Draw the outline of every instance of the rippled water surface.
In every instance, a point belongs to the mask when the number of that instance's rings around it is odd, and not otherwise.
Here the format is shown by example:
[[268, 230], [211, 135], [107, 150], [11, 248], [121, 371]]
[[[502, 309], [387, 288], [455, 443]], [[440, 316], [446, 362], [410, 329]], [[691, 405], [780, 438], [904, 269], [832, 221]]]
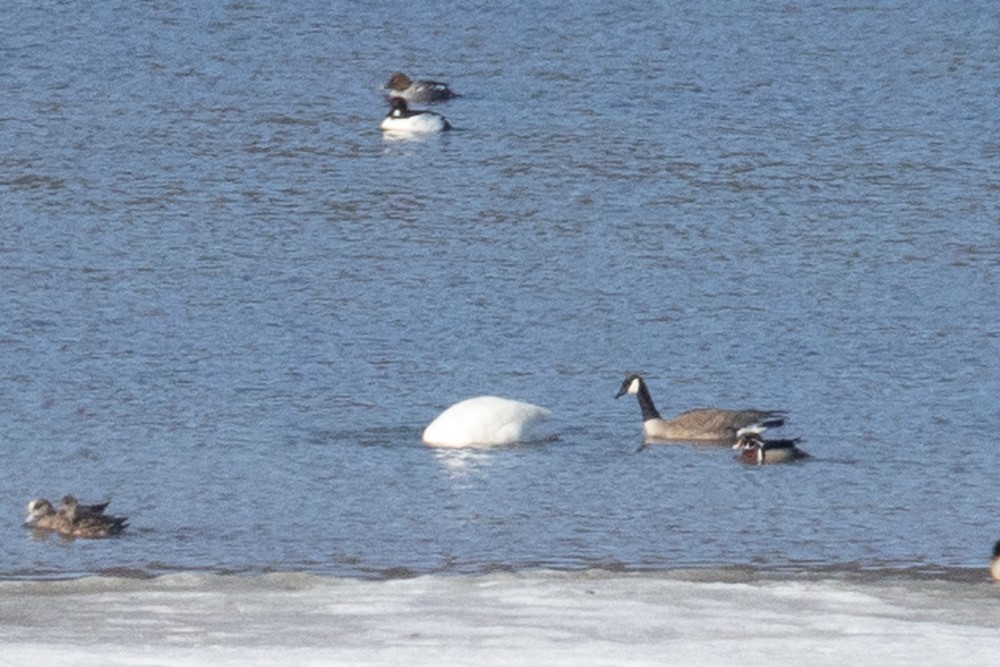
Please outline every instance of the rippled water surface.
[[[979, 568], [999, 536], [996, 442], [1000, 421], [1000, 116], [1000, 12], [992, 2], [867, 4], [541, 3], [513, 12], [500, 5], [415, 2], [392, 6], [293, 0], [285, 3], [15, 3], [0, 26], [0, 448], [0, 577], [192, 570], [239, 572], [298, 571], [353, 576], [586, 567], [637, 569], [748, 566], [775, 571], [820, 568]], [[704, 405], [785, 408], [812, 461], [756, 470], [736, 464], [727, 450], [682, 445], [641, 448], [639, 409], [631, 397], [611, 400], [626, 371], [642, 371], [663, 413]], [[438, 452], [420, 444], [421, 429], [446, 405], [477, 394], [499, 394], [548, 406], [562, 438], [556, 443], [472, 452]], [[423, 140], [385, 141], [377, 128], [386, 108], [377, 87], [396, 69], [449, 82], [463, 96], [438, 108], [457, 130]], [[111, 498], [133, 525], [120, 539], [92, 542], [40, 538], [21, 528], [22, 507], [32, 497]]]

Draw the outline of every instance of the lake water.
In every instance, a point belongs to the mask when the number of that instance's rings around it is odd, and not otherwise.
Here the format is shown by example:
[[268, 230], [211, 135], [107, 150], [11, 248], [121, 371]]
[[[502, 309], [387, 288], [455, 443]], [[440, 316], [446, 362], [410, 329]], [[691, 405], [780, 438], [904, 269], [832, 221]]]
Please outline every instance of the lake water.
[[[397, 6], [293, 0], [285, 3], [12, 3], [0, 27], [0, 403], [4, 464], [0, 469], [0, 604], [0, 642], [28, 641], [24, 660], [42, 649], [17, 634], [15, 585], [29, 587], [84, 628], [93, 620], [72, 615], [73, 595], [46, 594], [51, 578], [129, 583], [110, 605], [152, 595], [178, 577], [202, 577], [188, 588], [225, 601], [224, 574], [266, 593], [272, 576], [309, 576], [311, 594], [275, 611], [265, 630], [292, 626], [326, 586], [361, 586], [377, 597], [413, 581], [455, 621], [455, 586], [498, 586], [516, 595], [520, 579], [611, 577], [617, 600], [682, 571], [709, 573], [707, 587], [682, 594], [710, 607], [716, 586], [828, 586], [831, 600], [900, 581], [913, 596], [929, 581], [946, 588], [937, 613], [997, 618], [998, 599], [983, 568], [1000, 530], [996, 443], [1000, 412], [1000, 10], [992, 3], [537, 3], [527, 7], [419, 1]], [[723, 449], [678, 445], [641, 448], [641, 421], [634, 398], [611, 399], [628, 371], [642, 371], [664, 415], [703, 405], [784, 409], [812, 459], [801, 465], [748, 468]], [[472, 452], [434, 451], [419, 442], [422, 428], [450, 403], [479, 394], [499, 394], [549, 407], [559, 442]], [[463, 96], [437, 108], [457, 130], [420, 140], [385, 140], [377, 128], [386, 106], [378, 88], [393, 70], [447, 81]], [[121, 538], [88, 542], [39, 537], [20, 527], [26, 501], [70, 493], [88, 502], [107, 498], [132, 524]], [[80, 665], [90, 644], [69, 633], [55, 656]], [[685, 640], [692, 659], [710, 639], [696, 633]], [[382, 641], [375, 626], [359, 628], [361, 646]], [[825, 646], [802, 625], [795, 627], [807, 647]], [[657, 662], [663, 654], [639, 651], [634, 660]], [[858, 645], [859, 659], [887, 664]], [[562, 585], [557, 608], [574, 598]]]

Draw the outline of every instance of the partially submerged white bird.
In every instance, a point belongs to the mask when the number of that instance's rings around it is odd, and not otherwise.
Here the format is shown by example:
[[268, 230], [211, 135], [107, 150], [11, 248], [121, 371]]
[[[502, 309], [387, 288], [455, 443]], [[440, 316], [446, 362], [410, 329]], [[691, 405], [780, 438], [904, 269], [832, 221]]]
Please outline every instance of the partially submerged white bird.
[[480, 396], [462, 401], [449, 407], [428, 425], [423, 433], [422, 439], [425, 444], [437, 447], [468, 447], [501, 445], [552, 439], [553, 435], [545, 432], [542, 425], [551, 414], [549, 410], [533, 404], [495, 396]]

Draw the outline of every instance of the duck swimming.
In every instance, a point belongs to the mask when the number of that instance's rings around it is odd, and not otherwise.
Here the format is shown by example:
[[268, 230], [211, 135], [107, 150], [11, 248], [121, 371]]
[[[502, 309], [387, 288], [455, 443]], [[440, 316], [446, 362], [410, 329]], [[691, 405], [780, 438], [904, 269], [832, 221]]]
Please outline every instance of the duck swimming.
[[743, 463], [758, 465], [790, 462], [809, 458], [809, 454], [798, 448], [799, 439], [785, 439], [765, 440], [762, 435], [765, 428], [752, 426], [739, 430], [737, 443], [733, 445], [733, 449], [740, 451], [736, 458]]
[[30, 501], [27, 506], [26, 526], [56, 532], [65, 537], [101, 538], [120, 533], [127, 525], [127, 517], [107, 515], [102, 512], [108, 503], [92, 505], [81, 505], [71, 496], [66, 496], [57, 511], [47, 499], [41, 498]]
[[628, 394], [636, 396], [640, 407], [643, 421], [643, 430], [646, 443], [671, 441], [690, 442], [711, 442], [719, 444], [730, 444], [736, 441], [739, 429], [754, 425], [761, 425], [765, 427], [777, 427], [784, 424], [785, 414], [780, 411], [749, 409], [737, 410], [706, 408], [688, 410], [671, 419], [663, 419], [653, 403], [650, 393], [642, 377], [638, 374], [630, 374], [624, 380], [615, 398]]
[[390, 110], [381, 123], [381, 129], [386, 132], [412, 134], [418, 133], [422, 134], [439, 132], [451, 129], [451, 125], [441, 114], [424, 110], [411, 110], [403, 98], [392, 98], [390, 102]]
[[446, 101], [457, 96], [446, 83], [429, 80], [418, 80], [414, 81], [401, 72], [395, 72], [390, 77], [388, 81], [382, 88], [388, 90], [389, 98], [401, 98], [408, 101], [426, 103]]

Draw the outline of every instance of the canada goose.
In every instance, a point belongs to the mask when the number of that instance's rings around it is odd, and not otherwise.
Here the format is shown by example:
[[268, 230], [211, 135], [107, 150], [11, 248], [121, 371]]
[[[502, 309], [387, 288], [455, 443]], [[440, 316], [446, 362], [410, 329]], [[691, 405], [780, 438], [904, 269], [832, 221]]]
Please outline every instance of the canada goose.
[[738, 460], [744, 463], [757, 465], [789, 462], [809, 458], [808, 454], [796, 446], [800, 439], [786, 439], [764, 440], [763, 435], [764, 428], [760, 426], [750, 426], [739, 430], [737, 442], [733, 446], [734, 451], [739, 449]]
[[381, 88], [387, 90], [390, 98], [397, 97], [410, 101], [422, 103], [446, 101], [457, 96], [446, 83], [430, 80], [412, 80], [402, 72], [394, 72]]
[[997, 541], [994, 545], [992, 555], [990, 562], [990, 574], [994, 581], [1000, 583], [1000, 541]]
[[777, 427], [784, 424], [784, 413], [780, 411], [762, 410], [731, 410], [708, 408], [688, 410], [669, 420], [663, 419], [655, 407], [646, 384], [639, 374], [631, 374], [625, 378], [615, 399], [627, 394], [636, 395], [642, 413], [645, 442], [680, 441], [709, 441], [722, 444], [730, 444], [736, 441], [738, 429], [757, 424], [769, 427]]
[[119, 533], [127, 526], [127, 517], [114, 516], [101, 513], [85, 513], [81, 508], [94, 506], [79, 506], [72, 497], [68, 496], [71, 501], [68, 505], [65, 501], [58, 512], [47, 499], [35, 499], [28, 503], [25, 525], [39, 529], [53, 531], [67, 537], [100, 538]]
[[498, 445], [547, 439], [551, 437], [540, 432], [540, 425], [551, 415], [549, 410], [532, 404], [494, 396], [482, 396], [464, 400], [449, 407], [427, 426], [422, 437], [424, 444], [439, 447], [458, 447]]

